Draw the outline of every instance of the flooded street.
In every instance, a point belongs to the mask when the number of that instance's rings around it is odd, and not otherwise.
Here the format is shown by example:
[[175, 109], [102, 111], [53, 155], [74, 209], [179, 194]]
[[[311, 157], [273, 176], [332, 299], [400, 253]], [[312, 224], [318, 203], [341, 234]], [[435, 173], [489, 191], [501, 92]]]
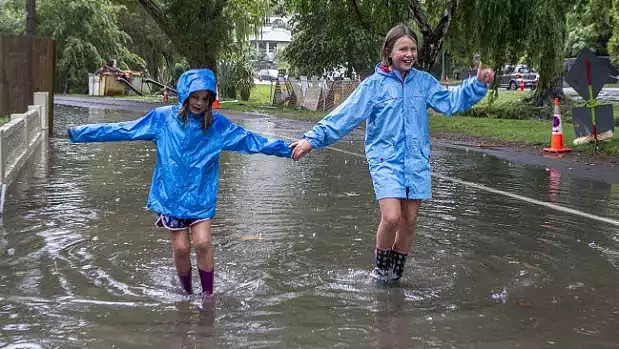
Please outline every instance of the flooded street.
[[[69, 144], [64, 135], [67, 125], [135, 119], [142, 113], [61, 106], [55, 106], [55, 131], [8, 188], [3, 225], [0, 229], [0, 348], [509, 348], [619, 348], [619, 227], [607, 221], [619, 221], [619, 186], [570, 176], [550, 168], [521, 165], [474, 152], [434, 145], [432, 167], [442, 178], [434, 178], [433, 199], [422, 205], [411, 257], [400, 285], [379, 286], [368, 279], [379, 213], [363, 151], [363, 132], [359, 129], [329, 150], [314, 151], [300, 162], [262, 155], [221, 154], [218, 211], [213, 223], [216, 298], [207, 303], [181, 294], [171, 256], [168, 232], [153, 227], [154, 215], [144, 209], [156, 153], [151, 142]], [[255, 115], [232, 120], [259, 134], [297, 138], [312, 124]], [[540, 200], [581, 213], [575, 214], [534, 203]], [[484, 186], [520, 195], [524, 200], [487, 191]], [[481, 188], [455, 182], [448, 178], [479, 184]], [[197, 273], [194, 266], [194, 289], [199, 290]]]

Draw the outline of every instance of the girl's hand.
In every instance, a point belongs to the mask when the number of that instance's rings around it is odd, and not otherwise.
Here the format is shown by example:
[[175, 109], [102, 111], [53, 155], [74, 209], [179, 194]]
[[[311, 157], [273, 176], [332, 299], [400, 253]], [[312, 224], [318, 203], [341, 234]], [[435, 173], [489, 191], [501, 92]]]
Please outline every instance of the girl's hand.
[[289, 147], [293, 149], [292, 154], [292, 158], [294, 161], [298, 161], [300, 159], [312, 150], [312, 146], [307, 140], [303, 139], [302, 140], [298, 140], [292, 143], [291, 143]]
[[494, 72], [491, 68], [484, 68], [480, 60], [480, 62], [478, 68], [477, 75], [477, 79], [481, 82], [489, 85], [493, 82], [495, 73]]

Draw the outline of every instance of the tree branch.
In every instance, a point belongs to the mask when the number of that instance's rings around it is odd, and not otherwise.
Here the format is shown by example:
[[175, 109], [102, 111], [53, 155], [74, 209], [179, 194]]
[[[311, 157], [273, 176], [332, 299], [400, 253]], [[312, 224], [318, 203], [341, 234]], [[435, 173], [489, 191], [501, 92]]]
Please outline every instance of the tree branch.
[[410, 8], [417, 23], [424, 37], [431, 35], [433, 31], [431, 26], [428, 22], [426, 13], [423, 9], [419, 0], [412, 0], [411, 3]]
[[160, 6], [152, 0], [138, 0], [140, 4], [153, 19], [158, 25], [163, 32], [168, 33], [169, 27], [168, 20]]
[[443, 37], [447, 32], [453, 16], [455, 12], [458, 5], [458, 0], [450, 0], [447, 7], [444, 11], [440, 20], [432, 34], [436, 37]]
[[370, 24], [365, 21], [363, 17], [359, 8], [356, 0], [350, 0], [350, 4], [351, 3], [357, 18], [358, 22], [371, 34], [373, 33], [373, 29], [372, 29]]

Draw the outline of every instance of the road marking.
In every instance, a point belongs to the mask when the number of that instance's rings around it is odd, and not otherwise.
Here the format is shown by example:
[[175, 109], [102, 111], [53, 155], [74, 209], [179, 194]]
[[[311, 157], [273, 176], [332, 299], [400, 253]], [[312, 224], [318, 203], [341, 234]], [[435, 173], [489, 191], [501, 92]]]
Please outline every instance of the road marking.
[[[492, 193], [504, 196], [523, 201], [537, 205], [546, 207], [554, 210], [603, 222], [618, 226], [619, 226], [619, 221], [606, 217], [598, 216], [574, 209], [548, 202], [538, 200], [517, 194], [493, 188], [480, 184], [455, 178], [437, 173], [438, 172], [432, 172], [432, 176], [440, 179], [449, 181]], [[327, 149], [358, 157], [365, 159], [366, 155], [329, 146], [325, 149]], [[286, 139], [295, 140], [297, 139], [286, 137], [281, 137]]]

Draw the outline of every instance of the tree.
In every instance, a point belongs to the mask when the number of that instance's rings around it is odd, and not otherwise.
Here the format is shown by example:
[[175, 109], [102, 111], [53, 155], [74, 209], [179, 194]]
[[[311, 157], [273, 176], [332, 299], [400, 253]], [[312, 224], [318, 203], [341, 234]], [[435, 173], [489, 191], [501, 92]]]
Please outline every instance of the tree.
[[608, 53], [607, 44], [612, 35], [613, 29], [613, 23], [612, 0], [576, 0], [574, 4], [571, 6], [567, 15], [567, 36], [565, 46], [565, 55], [568, 57], [574, 57], [582, 48], [586, 47], [600, 55], [606, 56]]
[[60, 91], [82, 91], [87, 87], [88, 72], [93, 72], [103, 63], [111, 58], [116, 58], [121, 68], [142, 69], [145, 64], [144, 60], [129, 50], [128, 45], [131, 41], [128, 35], [119, 28], [117, 24], [118, 17], [123, 7], [114, 4], [109, 0], [92, 1], [88, 0], [39, 0], [37, 32], [41, 35], [51, 37], [56, 40], [56, 61], [57, 75], [56, 82]]
[[22, 34], [25, 29], [25, 4], [23, 0], [0, 0], [0, 33], [13, 34]]
[[613, 25], [612, 34], [611, 38], [609, 39], [608, 46], [609, 55], [611, 56], [611, 60], [616, 64], [619, 64], [619, 0], [612, 0], [612, 7], [611, 11], [612, 17], [612, 22], [616, 25]]
[[35, 35], [36, 21], [35, 22], [36, 5], [36, 1], [34, 0], [26, 0], [26, 11], [27, 15], [26, 22], [27, 23], [26, 28], [26, 33], [29, 35]]
[[211, 0], [198, 1], [192, 0], [138, 0], [140, 4], [149, 14], [171, 41], [178, 53], [186, 57], [190, 67], [207, 67], [215, 71], [218, 55], [229, 46], [233, 36], [238, 40], [246, 38], [254, 26], [259, 24], [269, 8], [271, 1], [265, 0], [239, 1]]
[[563, 71], [563, 51], [566, 35], [566, 19], [569, 6], [572, 0], [531, 0], [527, 1], [479, 0], [462, 0], [456, 21], [459, 35], [469, 35], [471, 39], [466, 41], [470, 51], [478, 52], [498, 69], [504, 63], [516, 62], [520, 57], [524, 57], [540, 72], [540, 81], [534, 97], [534, 102], [538, 105], [551, 103], [554, 96], [563, 96], [561, 80]]
[[173, 84], [177, 77], [175, 70], [177, 65], [184, 67], [188, 66], [183, 56], [177, 52], [168, 36], [163, 32], [149, 14], [144, 9], [140, 4], [133, 0], [114, 0], [116, 4], [121, 5], [126, 7], [123, 16], [119, 16], [119, 27], [131, 37], [132, 41], [132, 50], [138, 55], [144, 59], [146, 63], [147, 74], [154, 79], [165, 84]]
[[328, 70], [339, 65], [351, 66], [360, 73], [373, 72], [373, 65], [378, 60], [381, 43], [388, 30], [398, 23], [408, 23], [420, 32], [420, 42], [418, 64], [423, 70], [430, 70], [437, 60], [440, 53], [454, 13], [458, 4], [458, 0], [423, 1], [419, 0], [379, 1], [365, 1], [355, 0], [335, 1], [323, 0], [319, 1], [297, 0], [287, 0], [287, 10], [294, 14], [295, 28], [293, 34], [293, 41], [285, 53], [289, 61], [305, 72], [321, 73], [323, 68]]

